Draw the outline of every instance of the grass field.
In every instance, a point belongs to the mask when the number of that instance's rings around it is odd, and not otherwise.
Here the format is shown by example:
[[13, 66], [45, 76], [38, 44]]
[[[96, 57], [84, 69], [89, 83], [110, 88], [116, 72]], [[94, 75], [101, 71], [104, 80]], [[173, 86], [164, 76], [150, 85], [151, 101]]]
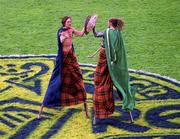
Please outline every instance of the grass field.
[[[180, 65], [180, 7], [179, 9], [180, 1], [178, 0], [110, 0], [112, 1], [106, 0], [78, 0], [74, 1], [70, 0], [31, 0], [27, 1], [21, 0], [0, 0], [0, 55], [25, 54], [56, 54], [57, 48], [56, 32], [60, 26], [60, 21], [63, 16], [68, 15], [72, 17], [74, 27], [80, 30], [83, 26], [86, 16], [94, 13], [98, 14], [97, 31], [102, 31], [106, 28], [107, 20], [111, 17], [122, 17], [124, 20], [126, 25], [123, 32], [124, 39], [127, 50], [129, 64], [129, 68], [142, 70], [156, 73], [174, 78], [178, 80], [180, 79], [180, 72], [179, 74]], [[96, 64], [97, 60], [97, 56], [92, 59], [87, 58], [87, 55], [91, 54], [98, 49], [101, 40], [93, 37], [92, 32], [83, 38], [78, 38], [74, 37], [74, 43], [79, 62], [84, 63], [91, 63]]]
[[[180, 71], [180, 0], [27, 0], [0, 0], [0, 138], [5, 139], [45, 139], [49, 138], [56, 139], [129, 139], [175, 139], [180, 137], [180, 81]], [[115, 95], [115, 111], [112, 118], [104, 120], [97, 120], [97, 126], [92, 126], [93, 108], [93, 103], [92, 99], [94, 86], [93, 81], [93, 76], [98, 55], [94, 58], [88, 58], [87, 56], [93, 53], [99, 48], [101, 40], [93, 37], [92, 32], [83, 38], [74, 37], [73, 42], [78, 59], [81, 65], [87, 96], [89, 109], [90, 119], [85, 119], [83, 104], [71, 107], [59, 108], [45, 108], [41, 119], [37, 120], [37, 115], [48, 85], [48, 81], [51, 75], [54, 65], [54, 57], [52, 55], [48, 57], [33, 57], [19, 58], [1, 57], [2, 55], [45, 54], [57, 54], [57, 40], [56, 35], [57, 31], [61, 25], [60, 22], [63, 16], [68, 15], [72, 17], [74, 27], [79, 30], [83, 28], [85, 17], [92, 14], [98, 14], [98, 19], [96, 27], [97, 31], [102, 31], [106, 29], [107, 21], [110, 17], [122, 17], [125, 22], [125, 27], [123, 31], [123, 36], [127, 52], [129, 68], [134, 69], [129, 71], [132, 85], [137, 85], [139, 90], [136, 95], [136, 107], [132, 112], [135, 123], [129, 124], [129, 115], [121, 109], [122, 103]], [[163, 77], [159, 75], [164, 75], [172, 78]], [[89, 63], [95, 65], [86, 65]]]

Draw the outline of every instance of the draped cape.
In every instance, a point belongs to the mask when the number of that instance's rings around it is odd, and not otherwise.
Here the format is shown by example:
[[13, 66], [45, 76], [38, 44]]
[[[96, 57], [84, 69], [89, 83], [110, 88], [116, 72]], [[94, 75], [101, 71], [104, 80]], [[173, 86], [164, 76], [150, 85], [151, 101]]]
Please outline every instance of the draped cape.
[[105, 49], [108, 65], [108, 67], [113, 83], [116, 87], [122, 94], [123, 98], [123, 102], [122, 109], [126, 110], [127, 111], [133, 110], [133, 109], [135, 106], [135, 91], [130, 85], [129, 80], [129, 76], [127, 63], [126, 52], [123, 41], [122, 37], [121, 32], [120, 30], [116, 30], [110, 29], [109, 28], [105, 30], [104, 35], [104, 41]]
[[58, 52], [56, 58], [55, 64], [51, 77], [49, 81], [48, 88], [47, 88], [45, 96], [44, 95], [43, 105], [48, 107], [59, 106], [60, 104], [60, 93], [61, 87], [62, 81], [61, 83], [62, 69], [62, 61], [63, 55], [62, 48], [62, 44], [60, 40], [60, 33], [66, 30], [67, 29], [61, 28], [60, 28], [57, 33], [58, 48]]

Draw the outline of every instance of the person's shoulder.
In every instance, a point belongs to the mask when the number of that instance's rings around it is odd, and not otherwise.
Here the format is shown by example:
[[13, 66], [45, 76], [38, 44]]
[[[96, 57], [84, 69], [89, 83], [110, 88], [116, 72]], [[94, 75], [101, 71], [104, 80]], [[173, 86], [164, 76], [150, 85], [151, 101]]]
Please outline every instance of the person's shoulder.
[[74, 28], [70, 28], [69, 30], [70, 32], [74, 32], [76, 30]]
[[72, 26], [69, 30], [68, 28], [68, 31], [73, 33], [77, 30], [73, 27]]
[[57, 32], [59, 33], [64, 31], [63, 27], [59, 28]]
[[105, 34], [108, 30], [109, 32], [109, 28], [106, 28], [104, 31]]
[[110, 28], [106, 28], [105, 30], [104, 28], [104, 32], [105, 32]]

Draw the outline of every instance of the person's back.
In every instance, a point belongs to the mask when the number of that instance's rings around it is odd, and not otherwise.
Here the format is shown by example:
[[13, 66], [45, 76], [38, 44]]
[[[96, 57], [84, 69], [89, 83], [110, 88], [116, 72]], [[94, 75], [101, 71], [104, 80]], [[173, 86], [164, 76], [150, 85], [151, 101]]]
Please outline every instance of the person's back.
[[[122, 38], [120, 33], [120, 29], [121, 31], [124, 24], [124, 23], [121, 19], [115, 18], [111, 18], [108, 22], [108, 28], [103, 32], [105, 33], [97, 32], [96, 32], [94, 27], [93, 32], [95, 37], [103, 37], [103, 46], [100, 48], [99, 57], [94, 76], [94, 82], [95, 88], [94, 90], [93, 101], [94, 117], [93, 124], [96, 124], [96, 118], [102, 119], [111, 117], [114, 111], [113, 85], [117, 88], [117, 92], [121, 100], [123, 99], [123, 109], [129, 111], [133, 110], [135, 101], [134, 98], [134, 94], [131, 92], [129, 82], [128, 74], [128, 70], [126, 64], [126, 59], [124, 46]], [[133, 120], [131, 117], [131, 123]], [[131, 114], [131, 112], [130, 115], [132, 118]]]

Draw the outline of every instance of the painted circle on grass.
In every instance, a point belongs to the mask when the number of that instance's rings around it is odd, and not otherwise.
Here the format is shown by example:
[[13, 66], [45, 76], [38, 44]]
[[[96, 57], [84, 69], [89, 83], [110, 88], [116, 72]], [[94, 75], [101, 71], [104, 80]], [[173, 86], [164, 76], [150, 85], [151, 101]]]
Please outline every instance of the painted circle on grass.
[[[83, 110], [79, 107], [71, 108], [65, 111], [62, 110], [62, 114], [57, 117], [56, 113], [61, 113], [61, 109], [57, 108], [49, 110], [45, 110], [43, 114], [43, 118], [37, 121], [36, 116], [38, 113], [44, 94], [46, 88], [53, 68], [54, 60], [55, 56], [24, 56], [22, 57], [1, 57], [0, 60], [0, 83], [0, 125], [0, 138], [25, 138], [34, 136], [38, 133], [37, 138], [49, 138], [59, 134], [68, 121], [72, 119], [74, 115], [80, 114]], [[88, 134], [93, 134], [98, 138], [122, 138], [143, 138], [142, 133], [146, 133], [146, 138], [163, 137], [161, 138], [175, 137], [180, 135], [180, 123], [178, 122], [180, 119], [180, 85], [179, 81], [152, 73], [129, 69], [131, 85], [136, 86], [138, 90], [136, 97], [137, 102], [136, 107], [132, 112], [134, 120], [138, 121], [133, 124], [129, 124], [128, 113], [121, 111], [121, 103], [115, 92], [114, 97], [116, 101], [115, 114], [112, 118], [104, 120], [97, 120], [98, 126], [90, 126], [93, 130]], [[86, 90], [88, 94], [88, 102], [91, 107], [88, 109], [92, 110], [92, 97], [94, 88], [93, 79], [95, 69], [95, 65], [89, 64], [80, 64], [83, 75]], [[43, 124], [50, 123], [52, 122], [51, 126], [43, 132], [39, 132], [36, 130], [41, 130]], [[108, 126], [114, 128], [114, 134], [108, 133]], [[66, 127], [69, 131], [72, 127]], [[98, 136], [94, 133], [101, 133]], [[123, 131], [123, 134], [118, 134]], [[172, 132], [176, 133], [174, 136]], [[157, 128], [157, 131], [153, 129]]]
[[[169, 78], [164, 76], [164, 77], [157, 74], [152, 73], [143, 71], [130, 69], [129, 71], [130, 75], [130, 82], [132, 86], [136, 86], [138, 90], [138, 96], [137, 100], [154, 100], [175, 99], [179, 99], [180, 97], [180, 92], [179, 94], [180, 89], [180, 85], [179, 81], [172, 79]], [[95, 65], [89, 64], [81, 64], [81, 67], [87, 92], [93, 94], [94, 87], [93, 84], [93, 80], [95, 68]]]

